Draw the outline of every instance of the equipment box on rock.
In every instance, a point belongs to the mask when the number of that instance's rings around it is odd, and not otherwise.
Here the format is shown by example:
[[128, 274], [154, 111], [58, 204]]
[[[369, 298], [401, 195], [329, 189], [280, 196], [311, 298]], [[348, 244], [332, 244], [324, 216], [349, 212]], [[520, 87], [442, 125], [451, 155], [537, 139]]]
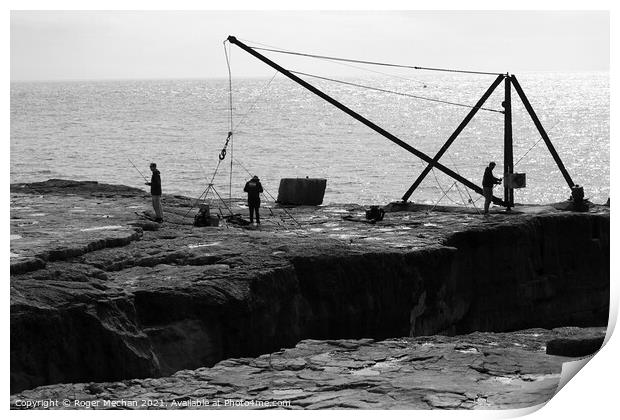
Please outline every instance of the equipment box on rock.
[[326, 179], [312, 178], [284, 178], [280, 180], [277, 202], [281, 204], [298, 205], [318, 205], [322, 204], [326, 186]]

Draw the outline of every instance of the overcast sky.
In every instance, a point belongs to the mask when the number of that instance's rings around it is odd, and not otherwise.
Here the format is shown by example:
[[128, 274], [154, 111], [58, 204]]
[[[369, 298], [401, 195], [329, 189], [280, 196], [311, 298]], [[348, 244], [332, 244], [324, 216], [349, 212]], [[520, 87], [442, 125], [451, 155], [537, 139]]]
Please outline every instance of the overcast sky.
[[[609, 70], [609, 12], [509, 11], [485, 12], [478, 11], [334, 12], [302, 11], [280, 12], [227, 12], [211, 11], [189, 12], [154, 11], [132, 12], [93, 11], [75, 12], [50, 11], [46, 12], [11, 12], [11, 80], [117, 79], [156, 78], [196, 78], [225, 77], [227, 73], [222, 44], [227, 35], [297, 51], [431, 67], [446, 67], [503, 72]], [[274, 71], [233, 46], [232, 57], [235, 76], [270, 76]], [[315, 71], [326, 63], [295, 61], [279, 56], [285, 65], [308, 71]], [[355, 68], [330, 66], [324, 73], [344, 75], [355, 74]]]

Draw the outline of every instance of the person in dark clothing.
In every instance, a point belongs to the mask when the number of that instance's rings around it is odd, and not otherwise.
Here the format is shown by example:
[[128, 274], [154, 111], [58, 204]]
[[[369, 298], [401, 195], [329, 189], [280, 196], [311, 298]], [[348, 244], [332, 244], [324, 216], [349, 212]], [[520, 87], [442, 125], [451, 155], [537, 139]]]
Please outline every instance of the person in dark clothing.
[[254, 175], [252, 179], [245, 184], [244, 190], [248, 195], [248, 202], [250, 218], [250, 223], [253, 223], [254, 213], [256, 214], [256, 222], [258, 226], [260, 223], [259, 206], [260, 208], [260, 195], [263, 191], [263, 189], [258, 176]]
[[161, 197], [162, 193], [160, 172], [157, 168], [156, 163], [150, 163], [150, 169], [152, 172], [151, 182], [147, 182], [146, 185], [149, 185], [151, 188], [152, 204], [155, 212], [156, 217], [155, 221], [159, 223], [163, 222], [163, 212], [161, 202]]
[[492, 172], [496, 165], [495, 162], [490, 162], [484, 173], [482, 185], [483, 185], [483, 194], [485, 198], [484, 211], [485, 215], [489, 213], [489, 206], [492, 201], [493, 193], [493, 188], [496, 184], [500, 184], [502, 182], [502, 178], [496, 178]]

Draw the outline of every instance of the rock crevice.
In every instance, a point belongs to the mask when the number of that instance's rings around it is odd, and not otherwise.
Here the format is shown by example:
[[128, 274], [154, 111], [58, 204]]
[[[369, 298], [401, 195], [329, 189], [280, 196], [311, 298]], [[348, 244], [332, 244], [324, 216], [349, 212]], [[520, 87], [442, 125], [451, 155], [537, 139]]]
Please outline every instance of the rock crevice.
[[[11, 272], [11, 391], [15, 392], [40, 385], [65, 382], [107, 381], [168, 375], [179, 370], [209, 366], [229, 357], [253, 357], [295, 344], [304, 339], [336, 340], [369, 337], [376, 340], [413, 335], [463, 334], [475, 331], [511, 331], [533, 327], [602, 326], [607, 324], [609, 303], [609, 213], [558, 213], [497, 218], [495, 223], [482, 223], [470, 216], [441, 214], [433, 224], [416, 213], [390, 213], [382, 226], [339, 227], [327, 207], [320, 216], [296, 215], [303, 223], [318, 217], [326, 233], [303, 235], [278, 231], [193, 230], [189, 227], [165, 226], [155, 231], [131, 230], [132, 238], [116, 243], [117, 248], [77, 247], [85, 252], [48, 258], [46, 263]], [[431, 403], [442, 404], [461, 397], [451, 395]], [[422, 239], [410, 228], [425, 229]]]

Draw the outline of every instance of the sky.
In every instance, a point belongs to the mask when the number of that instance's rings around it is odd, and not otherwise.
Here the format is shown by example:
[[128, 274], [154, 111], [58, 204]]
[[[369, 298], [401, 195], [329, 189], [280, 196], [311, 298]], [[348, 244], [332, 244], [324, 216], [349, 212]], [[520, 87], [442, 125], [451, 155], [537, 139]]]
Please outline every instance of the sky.
[[[497, 72], [550, 71], [609, 71], [610, 28], [608, 11], [357, 11], [255, 11], [12, 11], [10, 21], [10, 76], [12, 81], [31, 80], [60, 80], [194, 78], [227, 77], [223, 42], [229, 34], [242, 39], [301, 52], [430, 67], [446, 67]], [[272, 76], [273, 70], [233, 46], [231, 58], [236, 76], [251, 77]], [[270, 55], [289, 67], [311, 72], [325, 66], [316, 60], [293, 60], [288, 57]], [[353, 75], [358, 71], [350, 67], [331, 66], [328, 74]]]

